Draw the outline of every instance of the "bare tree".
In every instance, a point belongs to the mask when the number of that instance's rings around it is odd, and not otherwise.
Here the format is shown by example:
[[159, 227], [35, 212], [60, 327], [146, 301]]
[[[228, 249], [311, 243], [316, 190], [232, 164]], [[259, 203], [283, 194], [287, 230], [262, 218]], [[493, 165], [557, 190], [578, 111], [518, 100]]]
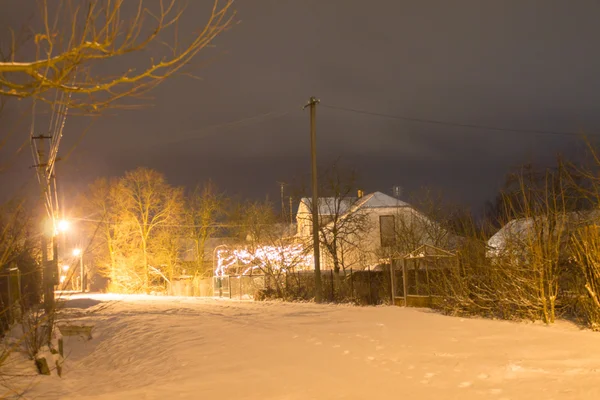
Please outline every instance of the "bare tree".
[[196, 270], [195, 274], [203, 275], [207, 273], [205, 266], [206, 258], [205, 249], [207, 241], [217, 232], [218, 228], [216, 225], [218, 218], [224, 214], [225, 202], [225, 198], [222, 194], [218, 192], [216, 186], [210, 181], [203, 186], [197, 186], [187, 199], [187, 203], [185, 213], [185, 220], [188, 227], [188, 231], [189, 237], [194, 241], [196, 261]]
[[99, 178], [91, 184], [79, 202], [80, 215], [88, 217], [83, 219], [85, 229], [90, 240], [89, 251], [94, 257], [96, 266], [100, 274], [110, 279], [109, 290], [117, 292], [130, 292], [141, 286], [143, 279], [135, 273], [135, 269], [131, 268], [131, 264], [135, 262], [136, 251], [139, 247], [135, 239], [136, 227], [131, 218], [123, 212], [125, 192], [117, 179], [110, 180], [103, 178]]
[[153, 234], [158, 234], [158, 230], [178, 225], [182, 210], [182, 193], [180, 189], [171, 187], [166, 181], [163, 175], [153, 170], [141, 168], [125, 173], [120, 183], [124, 197], [122, 205], [123, 211], [135, 225], [140, 246], [141, 253], [143, 284], [144, 291], [148, 291], [150, 287], [150, 263], [149, 254], [150, 242]]
[[248, 202], [243, 207], [241, 213], [240, 233], [244, 240], [243, 249], [236, 250], [236, 259], [242, 263], [244, 269], [243, 273], [248, 274], [251, 269], [255, 269], [265, 275], [269, 280], [275, 284], [275, 288], [279, 297], [283, 294], [283, 281], [282, 276], [293, 272], [298, 268], [306, 267], [313, 262], [309, 251], [294, 237], [289, 225], [284, 223], [280, 223], [271, 203], [266, 201], [264, 202]]
[[444, 249], [448, 249], [453, 246], [452, 240], [455, 236], [450, 228], [450, 222], [452, 217], [451, 208], [446, 206], [442, 196], [440, 192], [436, 192], [429, 188], [424, 188], [412, 194], [409, 198], [409, 205], [405, 207], [400, 207], [396, 208], [395, 229], [396, 236], [394, 250], [398, 254], [406, 254], [425, 244]]
[[[319, 218], [319, 237], [321, 246], [325, 250], [327, 259], [332, 263], [334, 274], [339, 275], [340, 270], [345, 270], [362, 258], [360, 254], [362, 250], [361, 241], [364, 235], [370, 228], [368, 213], [358, 206], [363, 199], [358, 196], [357, 177], [355, 172], [344, 170], [336, 163], [320, 177], [318, 212]], [[312, 226], [312, 210], [314, 206], [309, 198], [302, 198], [300, 207], [306, 211], [299, 211], [299, 224], [306, 226]], [[307, 247], [312, 247], [312, 238], [307, 236]]]
[[[56, 97], [56, 91], [68, 94], [64, 99], [72, 107], [77, 107], [87, 111], [96, 112], [111, 105], [124, 98], [141, 95], [176, 73], [184, 73], [194, 57], [211, 43], [214, 38], [230, 26], [234, 18], [233, 0], [214, 0], [205, 23], [189, 33], [182, 32], [179, 23], [186, 12], [182, 1], [174, 0], [145, 1], [105, 0], [63, 0], [52, 2], [40, 0], [38, 25], [32, 28], [36, 54], [33, 60], [22, 60], [16, 50], [16, 38], [14, 34], [7, 60], [0, 62], [0, 95], [21, 98], [31, 97], [54, 104]], [[147, 55], [144, 62], [132, 64], [130, 56], [135, 53]], [[106, 70], [107, 66], [116, 72], [102, 75], [99, 70]]]

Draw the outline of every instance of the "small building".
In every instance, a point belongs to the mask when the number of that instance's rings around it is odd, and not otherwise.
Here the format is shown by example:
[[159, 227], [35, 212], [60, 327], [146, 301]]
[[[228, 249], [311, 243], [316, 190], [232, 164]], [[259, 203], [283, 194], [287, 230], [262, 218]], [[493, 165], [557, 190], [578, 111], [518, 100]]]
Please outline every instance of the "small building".
[[[323, 242], [337, 242], [335, 246], [338, 253], [338, 260], [342, 260], [343, 268], [363, 269], [379, 263], [394, 254], [406, 254], [424, 244], [446, 247], [449, 235], [446, 230], [406, 202], [380, 192], [376, 192], [362, 196], [360, 191], [358, 197], [346, 198], [320, 198], [318, 210], [320, 223], [322, 269], [333, 269], [331, 249], [324, 248]], [[297, 237], [307, 242], [312, 241], [312, 228], [311, 199], [303, 198], [300, 203], [297, 215]], [[337, 235], [338, 239], [332, 239], [329, 235]]]
[[486, 256], [490, 258], [507, 257], [524, 257], [535, 246], [537, 241], [553, 239], [557, 245], [566, 246], [570, 236], [579, 229], [600, 222], [600, 211], [579, 211], [575, 212], [557, 213], [550, 216], [545, 215], [533, 217], [513, 219], [500, 228], [487, 242]]

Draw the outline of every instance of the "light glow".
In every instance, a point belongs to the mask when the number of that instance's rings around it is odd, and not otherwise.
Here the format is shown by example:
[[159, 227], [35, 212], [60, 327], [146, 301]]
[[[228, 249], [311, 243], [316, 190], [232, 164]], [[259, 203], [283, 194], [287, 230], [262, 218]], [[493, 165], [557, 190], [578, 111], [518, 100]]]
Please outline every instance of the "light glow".
[[261, 246], [253, 250], [247, 248], [230, 250], [230, 249], [217, 251], [217, 265], [215, 269], [215, 276], [223, 276], [228, 275], [229, 269], [235, 267], [245, 267], [241, 275], [249, 275], [255, 270], [263, 270], [267, 269], [285, 272], [292, 270], [313, 269], [313, 257], [302, 244], [293, 244], [281, 246]]
[[80, 256], [82, 252], [81, 249], [77, 248], [74, 248], [72, 252], [73, 256]]
[[63, 271], [68, 271], [70, 267], [69, 265], [63, 265], [62, 268]]
[[69, 221], [65, 220], [59, 220], [57, 226], [59, 232], [63, 232], [63, 233], [69, 230], [70, 226], [70, 225]]
[[64, 283], [66, 279], [66, 276], [62, 275], [60, 277], [60, 283]]

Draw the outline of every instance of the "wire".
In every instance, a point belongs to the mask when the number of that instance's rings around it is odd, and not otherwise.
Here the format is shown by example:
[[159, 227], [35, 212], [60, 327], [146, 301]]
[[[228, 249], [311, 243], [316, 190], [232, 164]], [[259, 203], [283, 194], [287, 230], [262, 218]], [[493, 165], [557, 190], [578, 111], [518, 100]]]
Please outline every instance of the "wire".
[[191, 130], [186, 132], [187, 135], [164, 143], [166, 145], [179, 143], [200, 138], [212, 133], [216, 133], [218, 129], [236, 128], [248, 126], [269, 120], [283, 117], [290, 113], [287, 111], [271, 111], [269, 112], [255, 115], [251, 117], [244, 118], [234, 121], [217, 124], [195, 130]]
[[[213, 223], [213, 224], [200, 225], [190, 224], [160, 224], [156, 226], [167, 227], [193, 228], [223, 228], [244, 227], [248, 225], [239, 224]], [[102, 220], [86, 218], [71, 218], [75, 221], [89, 222], [101, 224], [111, 224], [112, 222], [104, 219]], [[270, 226], [273, 224], [255, 224], [258, 226]], [[149, 226], [152, 224], [141, 224], [144, 226]]]
[[584, 136], [584, 135], [573, 132], [552, 131], [540, 130], [518, 129], [463, 123], [457, 123], [445, 121], [421, 118], [409, 117], [388, 114], [384, 113], [374, 112], [356, 109], [338, 106], [323, 104], [319, 104], [326, 108], [348, 112], [359, 114], [406, 121], [413, 122], [423, 123], [465, 128], [517, 133], [540, 134], [546, 135], [567, 136]]

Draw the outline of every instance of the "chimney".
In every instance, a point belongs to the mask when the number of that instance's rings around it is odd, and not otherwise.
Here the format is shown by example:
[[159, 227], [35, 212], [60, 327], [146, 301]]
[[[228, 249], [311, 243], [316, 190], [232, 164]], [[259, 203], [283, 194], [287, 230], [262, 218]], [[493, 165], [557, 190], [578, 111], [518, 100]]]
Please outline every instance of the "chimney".
[[363, 197], [364, 195], [364, 194], [363, 190], [358, 190], [358, 197], [359, 199]]

